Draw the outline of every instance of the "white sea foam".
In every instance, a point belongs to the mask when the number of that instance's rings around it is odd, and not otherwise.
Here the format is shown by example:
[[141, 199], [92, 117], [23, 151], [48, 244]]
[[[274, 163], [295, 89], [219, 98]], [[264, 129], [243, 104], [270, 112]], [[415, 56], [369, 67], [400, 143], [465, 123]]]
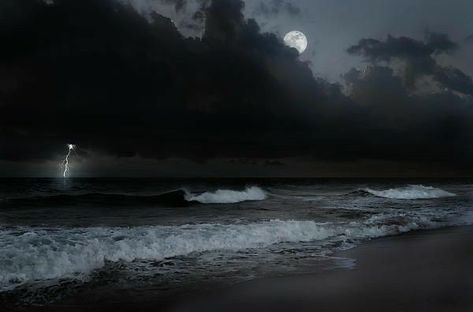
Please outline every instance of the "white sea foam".
[[409, 185], [409, 186], [384, 190], [375, 190], [368, 188], [364, 190], [376, 196], [394, 199], [430, 199], [446, 197], [456, 196], [456, 194], [437, 188], [429, 186], [417, 185]]
[[239, 250], [251, 248], [263, 248], [273, 244], [285, 242], [302, 242], [323, 240], [340, 241], [363, 239], [395, 234], [415, 229], [432, 227], [432, 223], [427, 219], [412, 215], [403, 217], [404, 221], [399, 222], [399, 215], [393, 220], [387, 215], [373, 217], [363, 221], [355, 221], [347, 223], [319, 223], [312, 221], [286, 221], [276, 220], [247, 224], [200, 224], [176, 226], [145, 226], [129, 228], [114, 227], [110, 228], [99, 227], [83, 228], [33, 228], [19, 227], [0, 230], [0, 291], [11, 289], [26, 282], [67, 277], [78, 278], [85, 276], [93, 270], [104, 266], [107, 261], [121, 261], [130, 262], [137, 259], [161, 259], [198, 252], [217, 250]]
[[218, 190], [214, 192], [206, 192], [198, 195], [188, 194], [185, 199], [189, 201], [194, 201], [206, 204], [221, 204], [236, 203], [246, 201], [258, 201], [266, 199], [267, 197], [266, 193], [260, 188], [255, 186], [247, 187], [244, 191], [226, 190]]

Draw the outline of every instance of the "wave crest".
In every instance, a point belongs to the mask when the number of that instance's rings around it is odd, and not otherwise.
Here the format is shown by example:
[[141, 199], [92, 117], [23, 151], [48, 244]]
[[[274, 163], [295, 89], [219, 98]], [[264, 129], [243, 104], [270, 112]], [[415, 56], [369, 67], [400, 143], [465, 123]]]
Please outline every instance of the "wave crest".
[[409, 186], [384, 190], [375, 190], [368, 188], [363, 190], [375, 196], [393, 199], [430, 199], [448, 197], [456, 196], [456, 194], [437, 188], [429, 186], [417, 185], [409, 185]]
[[345, 241], [349, 239], [362, 239], [394, 234], [432, 225], [430, 220], [422, 220], [417, 217], [409, 217], [403, 222], [387, 222], [386, 217], [377, 216], [361, 222], [351, 222], [347, 224], [337, 224], [319, 223], [312, 221], [286, 221], [276, 220], [246, 224], [193, 224], [178, 226], [146, 226], [130, 228], [105, 228], [101, 227], [87, 228], [39, 228], [19, 227], [0, 230], [1, 237], [0, 246], [0, 291], [11, 289], [28, 282], [66, 277], [77, 278], [85, 276], [93, 270], [103, 267], [107, 261], [122, 261], [129, 262], [139, 259], [161, 260], [167, 258], [198, 252], [217, 250], [239, 250], [253, 248], [262, 248], [282, 242], [304, 242], [331, 239]]
[[218, 190], [214, 192], [207, 192], [197, 195], [187, 194], [185, 199], [191, 202], [194, 201], [205, 204], [224, 204], [237, 203], [245, 201], [258, 201], [265, 200], [267, 197], [266, 193], [260, 188], [255, 186], [247, 187], [244, 191], [226, 190]]
[[263, 200], [267, 198], [265, 191], [258, 187], [252, 186], [240, 191], [222, 189], [214, 192], [206, 192], [199, 194], [193, 194], [185, 189], [179, 189], [155, 195], [139, 195], [125, 194], [103, 193], [69, 194], [62, 194], [41, 196], [13, 198], [4, 200], [0, 199], [0, 205], [5, 207], [32, 206], [45, 206], [50, 207], [52, 206], [90, 204], [101, 205], [129, 205], [133, 206], [138, 205], [161, 205], [174, 207], [187, 206], [197, 203], [210, 204], [226, 204], [237, 203], [245, 201], [256, 201]]

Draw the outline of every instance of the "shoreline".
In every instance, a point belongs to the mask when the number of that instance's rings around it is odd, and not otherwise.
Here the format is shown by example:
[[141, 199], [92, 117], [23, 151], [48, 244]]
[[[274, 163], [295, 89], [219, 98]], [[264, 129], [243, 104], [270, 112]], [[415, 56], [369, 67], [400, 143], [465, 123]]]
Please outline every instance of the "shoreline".
[[385, 237], [370, 241], [349, 250], [338, 252], [334, 256], [354, 259], [356, 263], [354, 269], [337, 269], [302, 275], [254, 280], [219, 291], [212, 292], [202, 297], [179, 304], [169, 311], [279, 311], [446, 311], [473, 311], [473, 225], [423, 231], [417, 231], [395, 236]]
[[202, 283], [203, 287], [173, 291], [163, 296], [156, 296], [152, 289], [140, 289], [136, 292], [126, 291], [121, 294], [114, 293], [113, 289], [94, 294], [94, 291], [81, 293], [50, 305], [21, 308], [17, 311], [79, 312], [108, 311], [170, 311], [174, 312], [189, 311], [315, 311], [466, 311], [473, 311], [473, 225], [430, 230], [415, 231], [371, 240], [351, 249], [333, 253], [334, 261], [345, 260], [356, 263], [353, 268], [327, 266], [315, 268], [313, 273], [301, 274], [278, 277], [261, 278], [232, 285], [208, 284]]

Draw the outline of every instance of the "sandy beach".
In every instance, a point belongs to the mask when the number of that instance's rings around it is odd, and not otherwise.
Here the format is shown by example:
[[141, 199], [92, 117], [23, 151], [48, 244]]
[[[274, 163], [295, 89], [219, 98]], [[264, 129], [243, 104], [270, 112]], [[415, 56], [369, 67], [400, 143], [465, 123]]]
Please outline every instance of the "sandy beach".
[[310, 274], [254, 280], [229, 287], [206, 287], [199, 290], [181, 293], [165, 298], [154, 296], [151, 289], [148, 294], [142, 292], [79, 294], [73, 298], [49, 306], [33, 308], [34, 311], [192, 311], [466, 311], [473, 311], [473, 226], [407, 233], [403, 235], [377, 239], [350, 250], [339, 253], [335, 256], [354, 260], [354, 268], [322, 269]]
[[389, 1], [325, 0], [0, 0], [0, 263], [0, 312], [266, 312], [343, 311], [378, 312], [473, 312], [473, 57], [473, 1], [393, 0]]
[[172, 311], [466, 311], [473, 311], [473, 226], [412, 233], [399, 236], [379, 239], [345, 252], [340, 253], [339, 256], [356, 259], [355, 269], [320, 272], [315, 274], [254, 281], [213, 293], [201, 298], [177, 305]]

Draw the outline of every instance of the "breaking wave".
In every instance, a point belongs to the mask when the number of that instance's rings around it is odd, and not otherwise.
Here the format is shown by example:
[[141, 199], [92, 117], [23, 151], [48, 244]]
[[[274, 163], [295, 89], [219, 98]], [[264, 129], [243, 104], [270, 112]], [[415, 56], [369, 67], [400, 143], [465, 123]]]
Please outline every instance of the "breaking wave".
[[282, 242], [303, 242], [324, 240], [342, 242], [392, 235], [420, 228], [430, 228], [440, 226], [429, 218], [416, 215], [403, 216], [377, 215], [363, 221], [343, 223], [319, 223], [312, 221], [286, 221], [276, 220], [246, 224], [193, 224], [177, 226], [145, 226], [129, 228], [116, 227], [66, 228], [47, 228], [13, 227], [0, 229], [0, 291], [9, 290], [28, 282], [62, 278], [82, 278], [92, 271], [103, 267], [107, 261], [115, 262], [120, 261], [130, 262], [139, 259], [160, 260], [167, 258], [214, 250], [239, 250], [253, 248], [262, 248]]
[[384, 190], [375, 190], [368, 188], [363, 190], [370, 194], [380, 197], [388, 198], [393, 199], [430, 199], [448, 197], [456, 196], [456, 194], [437, 188], [429, 186], [417, 185], [409, 185], [409, 186]]
[[214, 192], [205, 192], [201, 194], [197, 195], [189, 194], [186, 197], [187, 200], [191, 202], [193, 201], [206, 204], [222, 204], [237, 203], [245, 201], [256, 201], [265, 200], [267, 197], [266, 193], [260, 188], [255, 186], [247, 187], [244, 191], [226, 190], [218, 190]]
[[120, 205], [124, 206], [129, 205], [162, 205], [174, 207], [187, 206], [198, 203], [209, 204], [228, 203], [226, 204], [248, 201], [255, 201], [267, 199], [266, 193], [258, 186], [248, 187], [244, 191], [226, 190], [218, 190], [214, 192], [206, 192], [199, 194], [193, 194], [184, 189], [175, 190], [155, 195], [140, 195], [101, 193], [73, 194], [62, 194], [42, 196], [24, 197], [0, 200], [0, 206], [7, 207], [11, 206], [15, 208], [23, 206], [43, 206], [50, 207], [52, 206], [90, 204], [101, 205]]

